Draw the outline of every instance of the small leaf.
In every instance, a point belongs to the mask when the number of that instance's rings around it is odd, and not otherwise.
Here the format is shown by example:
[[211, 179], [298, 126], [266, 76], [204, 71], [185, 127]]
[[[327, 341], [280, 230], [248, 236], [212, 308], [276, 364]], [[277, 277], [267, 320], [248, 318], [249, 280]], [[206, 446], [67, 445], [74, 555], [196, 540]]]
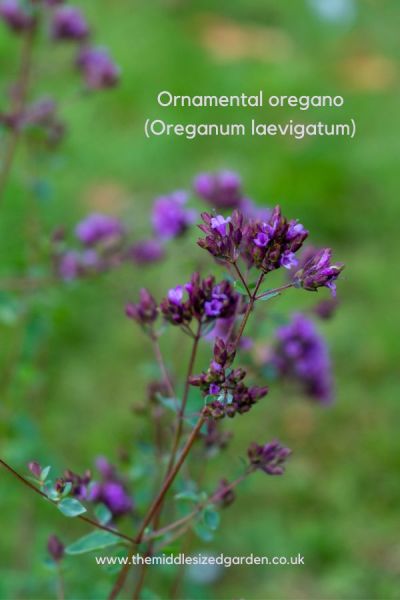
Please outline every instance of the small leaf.
[[178, 409], [179, 403], [177, 399], [175, 398], [168, 398], [164, 397], [159, 394], [158, 395], [158, 399], [159, 401], [163, 406], [176, 413]]
[[267, 293], [261, 297], [259, 297], [257, 301], [262, 301], [264, 302], [269, 300], [275, 297], [280, 295], [280, 293], [278, 292], [270, 292], [272, 293]]
[[62, 492], [62, 497], [67, 497], [70, 492], [72, 488], [72, 483], [67, 481]]
[[66, 547], [65, 552], [69, 555], [76, 555], [103, 549], [112, 546], [122, 542], [119, 537], [107, 531], [95, 531], [82, 537], [75, 542]]
[[112, 517], [112, 513], [111, 512], [106, 505], [102, 504], [98, 504], [95, 509], [95, 514], [96, 518], [100, 524], [105, 525], [110, 522], [110, 521]]
[[59, 502], [57, 506], [60, 511], [67, 517], [75, 517], [86, 512], [86, 508], [75, 498], [65, 498]]
[[40, 477], [41, 481], [44, 482], [46, 481], [49, 473], [51, 469], [51, 466], [47, 466], [42, 469]]
[[199, 496], [196, 492], [190, 491], [184, 491], [175, 495], [175, 499], [178, 500], [190, 501], [196, 503], [199, 501]]
[[236, 280], [234, 283], [234, 287], [236, 291], [243, 295], [248, 296], [247, 290], [245, 288], [243, 284], [240, 280]]
[[218, 528], [220, 521], [220, 514], [212, 506], [208, 506], [204, 509], [203, 514], [203, 522], [206, 527], [211, 530], [214, 531]]

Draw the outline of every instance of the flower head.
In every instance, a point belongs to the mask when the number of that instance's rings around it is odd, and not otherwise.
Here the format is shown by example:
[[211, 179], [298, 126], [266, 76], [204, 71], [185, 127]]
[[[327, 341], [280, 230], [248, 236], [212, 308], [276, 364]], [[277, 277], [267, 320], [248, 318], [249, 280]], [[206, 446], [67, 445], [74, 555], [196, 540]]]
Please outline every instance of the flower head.
[[284, 472], [284, 465], [288, 457], [291, 453], [291, 449], [281, 446], [277, 440], [264, 445], [259, 445], [255, 443], [251, 444], [248, 450], [248, 456], [252, 467], [259, 469], [270, 475], [282, 475]]
[[186, 208], [187, 194], [181, 191], [177, 191], [167, 196], [163, 196], [156, 199], [153, 206], [152, 215], [152, 221], [154, 232], [160, 239], [167, 240], [177, 237], [183, 234], [187, 229], [196, 220], [196, 213]]
[[20, 0], [1, 0], [0, 5], [0, 16], [12, 31], [19, 33], [33, 28], [36, 24], [36, 19], [33, 11]]
[[331, 366], [328, 348], [324, 339], [318, 332], [313, 322], [302, 314], [295, 314], [289, 324], [278, 329], [276, 333], [276, 341], [273, 350], [272, 362], [281, 377], [298, 383], [305, 394], [313, 400], [325, 404], [329, 403], [333, 397]]
[[87, 87], [92, 90], [96, 90], [114, 87], [118, 82], [120, 74], [120, 69], [113, 61], [108, 53], [107, 49], [99, 47], [89, 47], [82, 48], [77, 59], [77, 67], [83, 74]]
[[61, 6], [53, 12], [51, 27], [51, 34], [54, 40], [69, 40], [80, 41], [86, 38], [89, 34], [89, 28], [83, 15], [78, 8], [71, 6]]
[[102, 479], [93, 483], [89, 493], [88, 500], [96, 503], [101, 502], [107, 506], [114, 518], [119, 517], [132, 511], [133, 507], [133, 503], [131, 498], [128, 493], [125, 485], [114, 466], [109, 463], [104, 457], [99, 457], [96, 462], [97, 469], [99, 470]]
[[225, 260], [231, 262], [235, 262], [239, 256], [239, 250], [242, 238], [243, 217], [240, 212], [235, 210], [230, 217], [225, 218], [221, 215], [215, 216], [211, 214], [204, 212], [201, 216], [204, 223], [198, 226], [205, 235], [205, 237], [198, 240], [198, 245], [207, 250], [216, 258]]
[[239, 208], [242, 199], [241, 180], [238, 174], [231, 171], [223, 171], [214, 174], [210, 173], [203, 173], [197, 176], [194, 182], [194, 188], [196, 193], [202, 198], [218, 209], [230, 209]]
[[136, 264], [141, 265], [148, 264], [159, 261], [163, 259], [165, 255], [165, 251], [164, 247], [158, 240], [154, 239], [141, 240], [143, 241], [138, 242], [129, 248], [127, 252], [128, 257], [132, 259]]
[[283, 267], [289, 269], [297, 263], [295, 254], [300, 248], [308, 235], [308, 233], [301, 224], [296, 221], [288, 221], [282, 216], [280, 207], [276, 206], [272, 212], [268, 221], [263, 221], [250, 219], [244, 228], [243, 235], [243, 243], [242, 254], [248, 266], [255, 266], [266, 273], [273, 270]]
[[75, 231], [76, 236], [85, 246], [91, 246], [100, 243], [119, 241], [124, 233], [124, 228], [120, 220], [114, 217], [100, 213], [93, 213], [88, 216], [77, 225]]
[[293, 279], [296, 285], [310, 291], [315, 291], [320, 287], [326, 286], [331, 290], [332, 296], [336, 296], [336, 281], [344, 267], [343, 263], [330, 264], [332, 252], [328, 247], [315, 253], [294, 276]]

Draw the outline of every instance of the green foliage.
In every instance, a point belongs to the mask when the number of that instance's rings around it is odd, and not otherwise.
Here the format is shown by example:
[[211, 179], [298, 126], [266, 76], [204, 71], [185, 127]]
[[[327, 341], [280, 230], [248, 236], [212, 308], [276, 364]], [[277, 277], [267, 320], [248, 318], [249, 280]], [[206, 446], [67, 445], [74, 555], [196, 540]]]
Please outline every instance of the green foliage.
[[75, 498], [63, 498], [57, 505], [58, 509], [67, 517], [76, 517], [86, 512], [86, 508]]
[[73, 543], [66, 547], [65, 552], [70, 555], [74, 555], [83, 554], [111, 547], [121, 543], [121, 539], [117, 536], [107, 531], [93, 531], [93, 532], [82, 537]]

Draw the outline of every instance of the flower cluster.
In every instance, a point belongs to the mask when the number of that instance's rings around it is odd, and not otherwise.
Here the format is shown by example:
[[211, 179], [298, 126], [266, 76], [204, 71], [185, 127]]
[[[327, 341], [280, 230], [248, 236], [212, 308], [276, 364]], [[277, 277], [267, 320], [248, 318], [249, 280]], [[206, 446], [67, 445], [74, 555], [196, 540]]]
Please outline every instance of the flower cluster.
[[214, 216], [205, 212], [201, 215], [204, 224], [199, 225], [199, 227], [206, 237], [198, 239], [198, 245], [202, 248], [207, 250], [216, 258], [233, 263], [237, 261], [240, 255], [240, 247], [243, 235], [243, 228], [244, 220], [243, 216], [239, 211], [235, 210], [230, 217], [224, 217], [221, 215]]
[[256, 442], [251, 444], [248, 450], [248, 456], [250, 461], [250, 465], [255, 469], [259, 469], [270, 475], [282, 475], [284, 472], [284, 464], [291, 453], [290, 449], [282, 446], [278, 441], [273, 441], [264, 445], [258, 445]]
[[240, 208], [243, 199], [242, 188], [242, 183], [239, 175], [231, 171], [222, 171], [218, 173], [202, 173], [197, 176], [194, 182], [194, 189], [198, 196], [211, 204], [218, 209], [233, 209]]
[[91, 479], [91, 473], [88, 469], [82, 476], [77, 474], [70, 470], [65, 470], [63, 477], [58, 478], [55, 483], [55, 490], [61, 494], [64, 490], [67, 484], [71, 484], [70, 494], [80, 500], [86, 500], [88, 495], [88, 487], [90, 483]]
[[281, 377], [294, 381], [299, 384], [302, 390], [307, 396], [316, 401], [325, 404], [329, 403], [333, 397], [331, 367], [329, 353], [324, 338], [318, 333], [313, 322], [302, 314], [295, 314], [289, 324], [278, 329], [276, 333], [276, 341], [273, 351], [272, 362]]
[[226, 343], [221, 339], [217, 337], [214, 347], [214, 356], [207, 371], [197, 375], [193, 375], [188, 379], [191, 385], [199, 387], [207, 401], [205, 414], [211, 418], [218, 419], [225, 417], [234, 417], [237, 413], [243, 414], [249, 411], [254, 404], [268, 393], [268, 388], [255, 386], [248, 388], [243, 381], [247, 372], [241, 368], [231, 368], [236, 352], [234, 344]]
[[215, 283], [215, 278], [212, 276], [202, 279], [197, 271], [192, 276], [189, 282], [183, 285], [178, 286], [169, 290], [167, 297], [162, 300], [160, 304], [161, 311], [165, 319], [173, 325], [188, 325], [194, 318], [200, 323], [209, 323], [217, 319], [232, 317], [235, 313], [237, 304], [239, 300], [239, 296], [234, 290], [231, 283], [225, 280], [218, 284]]
[[113, 87], [118, 83], [120, 74], [120, 69], [113, 61], [107, 49], [102, 47], [90, 47], [83, 47], [79, 53], [76, 62], [77, 67], [82, 74], [87, 88], [91, 90], [98, 90]]
[[99, 457], [96, 462], [96, 466], [101, 476], [101, 480], [92, 482], [88, 495], [88, 500], [97, 503], [101, 502], [107, 506], [114, 518], [116, 518], [132, 511], [133, 507], [133, 502], [127, 491], [126, 486], [114, 466], [109, 463], [107, 459], [103, 457]]
[[36, 16], [33, 6], [19, 0], [2, 0], [0, 3], [0, 16], [2, 19], [13, 32], [20, 33], [34, 28], [36, 24]]

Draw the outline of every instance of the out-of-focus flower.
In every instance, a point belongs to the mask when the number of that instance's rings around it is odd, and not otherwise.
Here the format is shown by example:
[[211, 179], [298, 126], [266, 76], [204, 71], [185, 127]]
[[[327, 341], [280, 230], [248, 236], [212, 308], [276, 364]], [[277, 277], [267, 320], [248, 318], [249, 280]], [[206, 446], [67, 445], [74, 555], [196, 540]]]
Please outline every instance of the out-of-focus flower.
[[260, 206], [255, 204], [251, 199], [247, 198], [243, 198], [240, 203], [240, 211], [244, 216], [247, 220], [251, 220], [268, 221], [271, 216], [271, 208], [264, 206]]
[[48, 539], [47, 546], [48, 551], [50, 556], [55, 562], [59, 562], [63, 559], [65, 550], [64, 545], [59, 538], [55, 535], [50, 535]]
[[77, 64], [78, 68], [83, 74], [87, 87], [92, 90], [96, 90], [113, 87], [118, 83], [120, 74], [120, 69], [113, 61], [108, 52], [107, 49], [99, 47], [84, 47], [80, 52], [77, 59]]
[[127, 256], [133, 260], [137, 264], [141, 265], [150, 263], [157, 262], [163, 259], [165, 255], [165, 251], [164, 246], [157, 240], [153, 239], [141, 240], [143, 241], [138, 242], [129, 248], [127, 252]]
[[83, 15], [78, 8], [71, 6], [61, 6], [54, 11], [51, 24], [51, 34], [54, 40], [65, 40], [80, 41], [86, 39], [89, 34], [89, 28]]
[[109, 463], [107, 459], [103, 457], [99, 457], [96, 462], [97, 469], [99, 470], [101, 477], [101, 481], [93, 483], [89, 493], [88, 500], [94, 502], [101, 502], [107, 506], [114, 518], [116, 518], [132, 511], [133, 507], [133, 503], [131, 498], [128, 493], [124, 483], [118, 474], [116, 468]]
[[211, 452], [221, 450], [226, 448], [233, 435], [231, 431], [222, 431], [220, 427], [218, 422], [214, 420], [208, 420], [206, 424], [206, 430], [203, 437], [204, 444], [207, 450]]
[[33, 28], [36, 24], [36, 19], [32, 9], [20, 0], [1, 0], [0, 5], [0, 16], [10, 29], [17, 33], [23, 32]]
[[124, 228], [120, 220], [114, 217], [100, 213], [93, 213], [87, 217], [76, 226], [75, 232], [76, 236], [81, 242], [87, 246], [92, 246], [99, 243], [103, 243], [113, 241], [119, 241], [125, 232]]
[[278, 329], [276, 333], [276, 340], [271, 361], [276, 368], [280, 376], [299, 383], [304, 393], [312, 399], [323, 404], [329, 403], [333, 397], [331, 366], [328, 348], [324, 339], [318, 332], [313, 322], [301, 314], [295, 314], [289, 324]]
[[196, 193], [202, 198], [218, 209], [234, 209], [239, 207], [242, 199], [242, 184], [239, 175], [231, 171], [223, 171], [216, 173], [203, 173], [197, 176], [194, 182], [194, 188]]
[[303, 267], [294, 275], [293, 280], [296, 285], [310, 291], [315, 291], [320, 287], [328, 287], [331, 291], [332, 295], [336, 296], [336, 280], [345, 266], [341, 263], [331, 264], [331, 257], [332, 253], [331, 249], [326, 248], [319, 251], [305, 263]]
[[91, 474], [89, 470], [88, 470], [81, 476], [77, 474], [70, 470], [65, 470], [63, 477], [57, 479], [55, 483], [55, 488], [57, 492], [62, 493], [67, 483], [71, 483], [71, 489], [70, 494], [80, 500], [86, 500], [88, 492], [88, 486], [91, 480]]
[[242, 239], [243, 216], [240, 212], [235, 210], [230, 217], [225, 218], [221, 215], [215, 216], [205, 212], [201, 215], [204, 224], [199, 225], [200, 230], [205, 234], [205, 238], [200, 238], [197, 243], [202, 248], [207, 250], [216, 258], [231, 262], [235, 262], [239, 256], [239, 250]]
[[284, 472], [284, 466], [287, 459], [291, 452], [290, 448], [283, 447], [277, 440], [263, 445], [258, 445], [256, 442], [251, 444], [248, 450], [248, 456], [252, 467], [259, 469], [270, 475], [282, 475]]
[[17, 131], [29, 129], [41, 130], [45, 136], [45, 140], [48, 145], [54, 146], [61, 141], [65, 131], [65, 125], [57, 115], [57, 108], [55, 102], [50, 98], [43, 98], [26, 107], [23, 111], [16, 113], [4, 113], [0, 114], [0, 123], [4, 124], [7, 128]]
[[59, 276], [66, 281], [71, 281], [75, 279], [80, 275], [81, 271], [81, 267], [80, 254], [75, 251], [67, 251], [59, 258], [57, 271]]
[[169, 195], [160, 197], [155, 200], [152, 211], [152, 223], [155, 234], [161, 239], [166, 240], [174, 238], [183, 234], [189, 226], [193, 224], [197, 216], [195, 211], [186, 208], [187, 196], [186, 192], [178, 191]]
[[153, 297], [147, 289], [143, 288], [140, 291], [140, 299], [138, 303], [130, 303], [126, 305], [125, 312], [127, 317], [132, 319], [142, 326], [148, 326], [154, 324], [158, 316], [158, 309], [157, 304]]
[[234, 290], [230, 282], [225, 280], [218, 284], [215, 283], [215, 278], [211, 276], [201, 279], [199, 273], [194, 273], [189, 282], [182, 286], [178, 286], [169, 290], [167, 297], [162, 300], [160, 307], [165, 319], [174, 325], [189, 324], [193, 318], [204, 324], [212, 321], [218, 318], [230, 318], [235, 314], [237, 303], [239, 300], [239, 296]]
[[329, 299], [321, 301], [314, 306], [312, 310], [314, 314], [315, 314], [322, 319], [326, 320], [331, 318], [334, 314], [337, 308], [339, 303], [336, 298], [329, 298]]
[[190, 384], [200, 388], [204, 397], [215, 397], [205, 406], [205, 414], [214, 419], [219, 419], [226, 416], [233, 417], [237, 414], [243, 414], [249, 411], [254, 404], [268, 393], [268, 388], [253, 386], [249, 388], [243, 382], [247, 372], [241, 368], [231, 369], [236, 352], [233, 344], [225, 344], [222, 339], [217, 338], [214, 347], [214, 356], [208, 370], [198, 375], [192, 375], [189, 379]]

